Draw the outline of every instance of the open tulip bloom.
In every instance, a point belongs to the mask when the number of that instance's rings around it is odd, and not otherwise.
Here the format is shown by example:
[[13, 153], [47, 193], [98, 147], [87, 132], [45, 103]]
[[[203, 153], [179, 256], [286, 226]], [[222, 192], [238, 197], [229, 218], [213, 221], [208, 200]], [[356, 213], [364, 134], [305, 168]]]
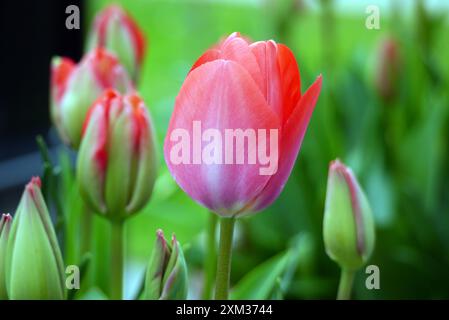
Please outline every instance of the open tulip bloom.
[[217, 46], [205, 52], [195, 63], [184, 82], [177, 97], [173, 114], [169, 125], [164, 148], [166, 162], [171, 173], [181, 188], [195, 200], [223, 217], [234, 217], [261, 210], [271, 204], [279, 195], [289, 177], [321, 89], [321, 75], [303, 95], [300, 90], [300, 75], [294, 55], [288, 47], [270, 40], [250, 43], [235, 32]]
[[[236, 32], [217, 45], [208, 50], [195, 62], [178, 94], [165, 141], [164, 154], [169, 170], [180, 187], [195, 200], [224, 218], [234, 218], [264, 209], [276, 199], [284, 187], [292, 169], [321, 89], [321, 75], [305, 93], [301, 93], [300, 75], [294, 55], [288, 47], [270, 40], [251, 43]], [[218, 261], [216, 298], [227, 298], [230, 252], [234, 219], [222, 219], [220, 249]]]

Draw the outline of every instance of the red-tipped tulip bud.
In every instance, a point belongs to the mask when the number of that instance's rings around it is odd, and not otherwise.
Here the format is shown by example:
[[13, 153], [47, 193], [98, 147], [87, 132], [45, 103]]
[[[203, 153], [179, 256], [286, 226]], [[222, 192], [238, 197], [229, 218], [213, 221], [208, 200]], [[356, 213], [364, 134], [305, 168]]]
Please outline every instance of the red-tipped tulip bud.
[[7, 243], [9, 238], [9, 234], [12, 221], [11, 215], [7, 214], [2, 214], [0, 220], [0, 300], [5, 300], [9, 297], [7, 296], [6, 283], [6, 273], [5, 269], [6, 263], [6, 255]]
[[147, 269], [145, 283], [145, 299], [150, 300], [182, 300], [187, 298], [188, 289], [187, 268], [182, 249], [179, 243], [173, 234], [171, 246], [167, 241], [164, 236], [162, 231], [158, 229], [156, 243]]
[[398, 42], [393, 38], [387, 38], [381, 42], [379, 49], [375, 83], [377, 91], [380, 97], [386, 101], [390, 100], [396, 96], [400, 69], [400, 55]]
[[126, 71], [115, 56], [102, 49], [96, 49], [84, 56], [78, 65], [74, 64], [70, 59], [58, 57], [53, 58], [51, 68], [51, 117], [63, 141], [73, 147], [78, 148], [80, 143], [83, 124], [87, 113], [89, 109], [98, 97], [107, 89], [115, 89], [122, 93], [125, 93], [133, 89], [133, 85]]
[[115, 91], [109, 90], [104, 93], [91, 108], [85, 122], [82, 141], [79, 152], [77, 167], [77, 173], [82, 195], [87, 202], [97, 212], [107, 216], [110, 220], [121, 220], [141, 209], [148, 201], [151, 195], [156, 175], [156, 159], [152, 123], [148, 111], [141, 98], [136, 94], [121, 95]]
[[133, 19], [120, 7], [116, 5], [111, 5], [106, 8], [95, 17], [94, 24], [88, 38], [88, 49], [99, 47], [103, 47], [116, 54], [120, 61], [125, 67], [133, 79], [137, 79], [144, 58], [146, 45], [144, 35]]
[[323, 228], [324, 240], [326, 251], [330, 258], [337, 262], [343, 269], [350, 270], [356, 270], [363, 266], [371, 255], [375, 244], [375, 227], [369, 203], [364, 193], [351, 170], [342, 164], [338, 159], [330, 163], [327, 189]]
[[165, 141], [164, 150], [165, 159], [172, 175], [181, 188], [195, 200], [223, 217], [240, 216], [266, 208], [278, 197], [290, 175], [321, 89], [321, 75], [305, 93], [301, 93], [300, 75], [294, 55], [288, 47], [270, 40], [251, 43], [235, 32], [215, 47], [205, 52], [193, 66], [178, 94]]
[[40, 299], [61, 299], [65, 298], [64, 275], [64, 267], [61, 253], [49, 214], [40, 189], [41, 183], [39, 178], [33, 178], [26, 187], [14, 218], [8, 241], [6, 259], [6, 273], [8, 298], [13, 299]]

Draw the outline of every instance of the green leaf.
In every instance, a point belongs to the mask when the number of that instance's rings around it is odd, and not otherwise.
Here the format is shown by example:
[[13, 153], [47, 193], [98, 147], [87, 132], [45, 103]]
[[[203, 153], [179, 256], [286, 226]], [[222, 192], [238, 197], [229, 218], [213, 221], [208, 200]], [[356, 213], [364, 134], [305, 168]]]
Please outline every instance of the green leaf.
[[239, 299], [260, 300], [267, 299], [270, 295], [274, 288], [277, 280], [285, 270], [289, 256], [289, 250], [285, 253], [282, 253], [266, 261], [254, 269], [243, 278], [235, 287], [231, 295], [231, 299], [241, 300]]
[[272, 296], [279, 297], [279, 293], [285, 293], [290, 281], [291, 276], [296, 269], [301, 254], [300, 243], [302, 242], [303, 236], [298, 236], [293, 239], [291, 248], [284, 252], [275, 256], [264, 262], [249, 273], [235, 286], [231, 294], [231, 299], [241, 300], [239, 299], [259, 300], [268, 299], [272, 297]]

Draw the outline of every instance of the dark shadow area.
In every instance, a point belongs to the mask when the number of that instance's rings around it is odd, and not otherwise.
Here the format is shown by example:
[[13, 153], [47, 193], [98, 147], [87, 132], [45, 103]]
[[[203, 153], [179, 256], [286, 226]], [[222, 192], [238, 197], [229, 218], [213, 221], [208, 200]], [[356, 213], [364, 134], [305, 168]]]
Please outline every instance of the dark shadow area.
[[0, 69], [2, 73], [0, 80], [0, 202], [7, 207], [1, 210], [14, 210], [14, 205], [18, 200], [22, 186], [31, 175], [40, 174], [40, 161], [35, 140], [36, 135], [41, 134], [48, 140], [50, 126], [49, 111], [49, 73], [51, 56], [62, 55], [78, 60], [82, 53], [82, 40], [83, 30], [68, 30], [65, 26], [66, 16], [66, 7], [70, 5], [77, 5], [83, 13], [83, 1], [79, 0], [73, 1], [46, 1], [1, 1], [0, 6], [0, 33], [2, 41], [0, 43]]

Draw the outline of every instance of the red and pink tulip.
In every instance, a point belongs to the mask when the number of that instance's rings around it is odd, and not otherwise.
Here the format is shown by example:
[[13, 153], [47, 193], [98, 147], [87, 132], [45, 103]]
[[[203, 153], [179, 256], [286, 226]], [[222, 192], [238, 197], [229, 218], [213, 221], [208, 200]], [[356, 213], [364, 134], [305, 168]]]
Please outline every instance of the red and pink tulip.
[[103, 47], [114, 53], [125, 67], [133, 79], [137, 79], [145, 55], [146, 43], [143, 33], [134, 20], [118, 5], [110, 5], [98, 14], [94, 21], [93, 27], [89, 36], [88, 49], [99, 47]]
[[77, 149], [81, 141], [81, 133], [85, 117], [89, 109], [95, 101], [105, 90], [110, 88], [115, 89], [123, 93], [133, 90], [133, 84], [126, 71], [114, 55], [102, 49], [95, 49], [84, 57], [78, 65], [68, 58], [55, 57], [52, 61], [51, 70], [51, 114], [52, 120], [58, 130], [60, 136], [64, 142]]
[[80, 147], [77, 166], [77, 176], [80, 186], [80, 190], [85, 200], [96, 212], [104, 215], [113, 220], [121, 220], [138, 211], [147, 203], [151, 195], [156, 175], [156, 160], [152, 122], [143, 100], [135, 93], [121, 96], [117, 91], [107, 90], [97, 101], [90, 110], [84, 125], [82, 142]]
[[305, 93], [301, 93], [300, 75], [294, 55], [287, 46], [271, 41], [260, 41], [252, 43], [235, 32], [216, 46], [206, 51], [193, 66], [179, 92], [164, 145], [164, 153], [169, 170], [182, 189], [194, 199], [211, 210], [223, 216], [239, 216], [264, 209], [278, 197], [290, 175], [321, 89], [321, 75]]

